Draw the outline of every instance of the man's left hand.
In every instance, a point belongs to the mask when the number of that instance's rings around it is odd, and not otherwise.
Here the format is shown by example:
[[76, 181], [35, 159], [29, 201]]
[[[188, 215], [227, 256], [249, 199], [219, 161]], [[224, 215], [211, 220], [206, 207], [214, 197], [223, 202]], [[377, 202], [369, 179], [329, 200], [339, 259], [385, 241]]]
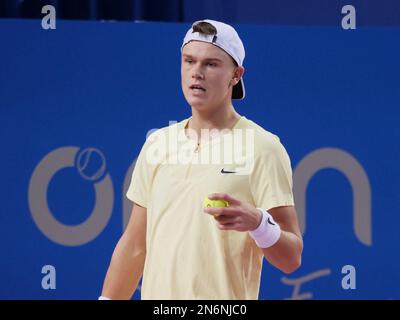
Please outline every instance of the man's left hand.
[[203, 210], [206, 213], [213, 215], [215, 219], [218, 223], [217, 225], [220, 230], [224, 230], [249, 231], [256, 229], [259, 225], [262, 219], [262, 215], [260, 211], [250, 204], [239, 200], [230, 196], [230, 195], [222, 193], [215, 193], [208, 196], [209, 200], [224, 200], [229, 203], [229, 207], [208, 207]]

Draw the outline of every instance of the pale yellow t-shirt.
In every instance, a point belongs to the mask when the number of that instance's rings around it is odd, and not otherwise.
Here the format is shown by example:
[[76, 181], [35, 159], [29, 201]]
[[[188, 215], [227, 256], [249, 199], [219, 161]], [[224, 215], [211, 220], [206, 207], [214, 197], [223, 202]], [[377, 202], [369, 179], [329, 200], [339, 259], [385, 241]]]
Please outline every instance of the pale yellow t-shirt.
[[195, 140], [188, 138], [184, 129], [190, 118], [158, 130], [148, 137], [137, 159], [130, 186], [126, 194], [129, 199], [147, 209], [146, 256], [141, 292], [141, 299], [258, 299], [263, 257], [263, 253], [247, 232], [223, 231], [218, 228], [216, 220], [210, 215], [203, 212], [203, 201], [206, 196], [215, 192], [226, 193], [238, 199], [267, 210], [274, 207], [294, 205], [292, 189], [292, 171], [289, 156], [277, 136], [265, 130], [252, 121], [242, 116], [231, 130], [206, 141], [202, 141], [199, 148]]

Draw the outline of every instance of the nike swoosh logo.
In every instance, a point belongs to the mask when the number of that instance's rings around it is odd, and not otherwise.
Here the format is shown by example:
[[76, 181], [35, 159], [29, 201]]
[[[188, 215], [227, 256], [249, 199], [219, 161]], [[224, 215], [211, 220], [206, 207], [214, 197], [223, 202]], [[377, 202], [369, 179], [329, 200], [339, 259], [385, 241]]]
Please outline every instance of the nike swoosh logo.
[[233, 173], [237, 173], [234, 171], [227, 171], [223, 168], [221, 171], [222, 174]]
[[272, 225], [275, 225], [275, 223], [271, 222], [270, 217], [268, 217], [267, 222]]

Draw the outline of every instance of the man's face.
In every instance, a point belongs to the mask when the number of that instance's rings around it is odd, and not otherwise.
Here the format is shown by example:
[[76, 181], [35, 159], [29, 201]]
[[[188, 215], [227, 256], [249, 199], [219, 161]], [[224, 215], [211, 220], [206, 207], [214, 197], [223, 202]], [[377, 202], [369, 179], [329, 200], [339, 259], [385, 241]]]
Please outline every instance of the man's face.
[[230, 103], [233, 82], [231, 82], [237, 68], [232, 59], [226, 52], [214, 45], [209, 43], [198, 41], [191, 41], [183, 47], [181, 65], [181, 82], [184, 95], [189, 104], [195, 108], [201, 109], [217, 107], [223, 104]]

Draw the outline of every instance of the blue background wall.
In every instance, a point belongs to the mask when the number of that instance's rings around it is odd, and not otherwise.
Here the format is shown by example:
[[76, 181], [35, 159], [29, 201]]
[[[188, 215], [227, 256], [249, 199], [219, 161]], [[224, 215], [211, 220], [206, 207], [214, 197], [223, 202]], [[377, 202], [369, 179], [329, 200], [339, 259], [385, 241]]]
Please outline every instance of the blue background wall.
[[357, 9], [357, 22], [359, 26], [400, 26], [400, 2], [396, 0], [268, 0], [130, 0], [120, 0], [116, 1], [108, 0], [0, 0], [0, 17], [23, 18], [41, 18], [41, 8], [45, 5], [54, 5], [57, 9], [57, 15], [59, 19], [126, 20], [182, 22], [191, 22], [206, 17], [233, 23], [281, 24], [296, 25], [332, 25], [336, 26], [341, 19], [341, 8], [346, 5], [354, 5]]
[[[127, 178], [148, 130], [168, 125], [169, 121], [178, 121], [190, 115], [190, 108], [184, 100], [180, 86], [180, 45], [189, 24], [120, 22], [114, 23], [57, 21], [57, 30], [42, 30], [40, 20], [0, 20], [0, 108], [1, 176], [0, 239], [2, 244], [0, 270], [3, 277], [0, 293], [0, 299], [97, 299], [112, 252], [123, 230], [124, 216], [131, 206], [124, 198]], [[288, 278], [303, 281], [299, 293], [310, 293], [314, 299], [400, 299], [399, 217], [400, 199], [398, 194], [400, 149], [398, 123], [399, 119], [400, 29], [368, 27], [345, 31], [339, 25], [320, 27], [242, 25], [235, 25], [246, 46], [245, 72], [246, 100], [234, 103], [238, 111], [278, 135], [290, 154], [294, 171], [307, 156], [324, 148], [333, 148], [346, 152], [358, 162], [367, 175], [371, 190], [372, 244], [364, 244], [355, 235], [353, 224], [353, 191], [348, 179], [338, 170], [327, 169], [316, 172], [307, 188], [305, 245], [302, 268], [290, 275], [285, 275], [265, 263], [260, 294], [261, 299], [282, 299], [291, 297], [294, 286], [286, 284]], [[90, 147], [97, 148], [85, 170], [88, 175], [98, 172], [105, 163], [105, 173], [96, 182], [83, 178], [76, 165], [58, 171], [50, 181], [46, 196], [48, 206], [57, 220], [65, 225], [76, 226], [85, 222], [98, 199], [92, 186], [107, 178], [112, 180], [109, 219], [102, 230], [89, 241], [80, 245], [66, 245], [50, 239], [35, 223], [29, 197], [29, 186], [37, 166], [52, 152], [58, 152], [66, 147], [75, 147], [80, 152]], [[356, 268], [357, 286], [355, 290], [344, 290], [341, 286], [343, 265], [352, 265]], [[56, 268], [57, 286], [55, 290], [42, 290], [43, 265], [52, 265]]]

